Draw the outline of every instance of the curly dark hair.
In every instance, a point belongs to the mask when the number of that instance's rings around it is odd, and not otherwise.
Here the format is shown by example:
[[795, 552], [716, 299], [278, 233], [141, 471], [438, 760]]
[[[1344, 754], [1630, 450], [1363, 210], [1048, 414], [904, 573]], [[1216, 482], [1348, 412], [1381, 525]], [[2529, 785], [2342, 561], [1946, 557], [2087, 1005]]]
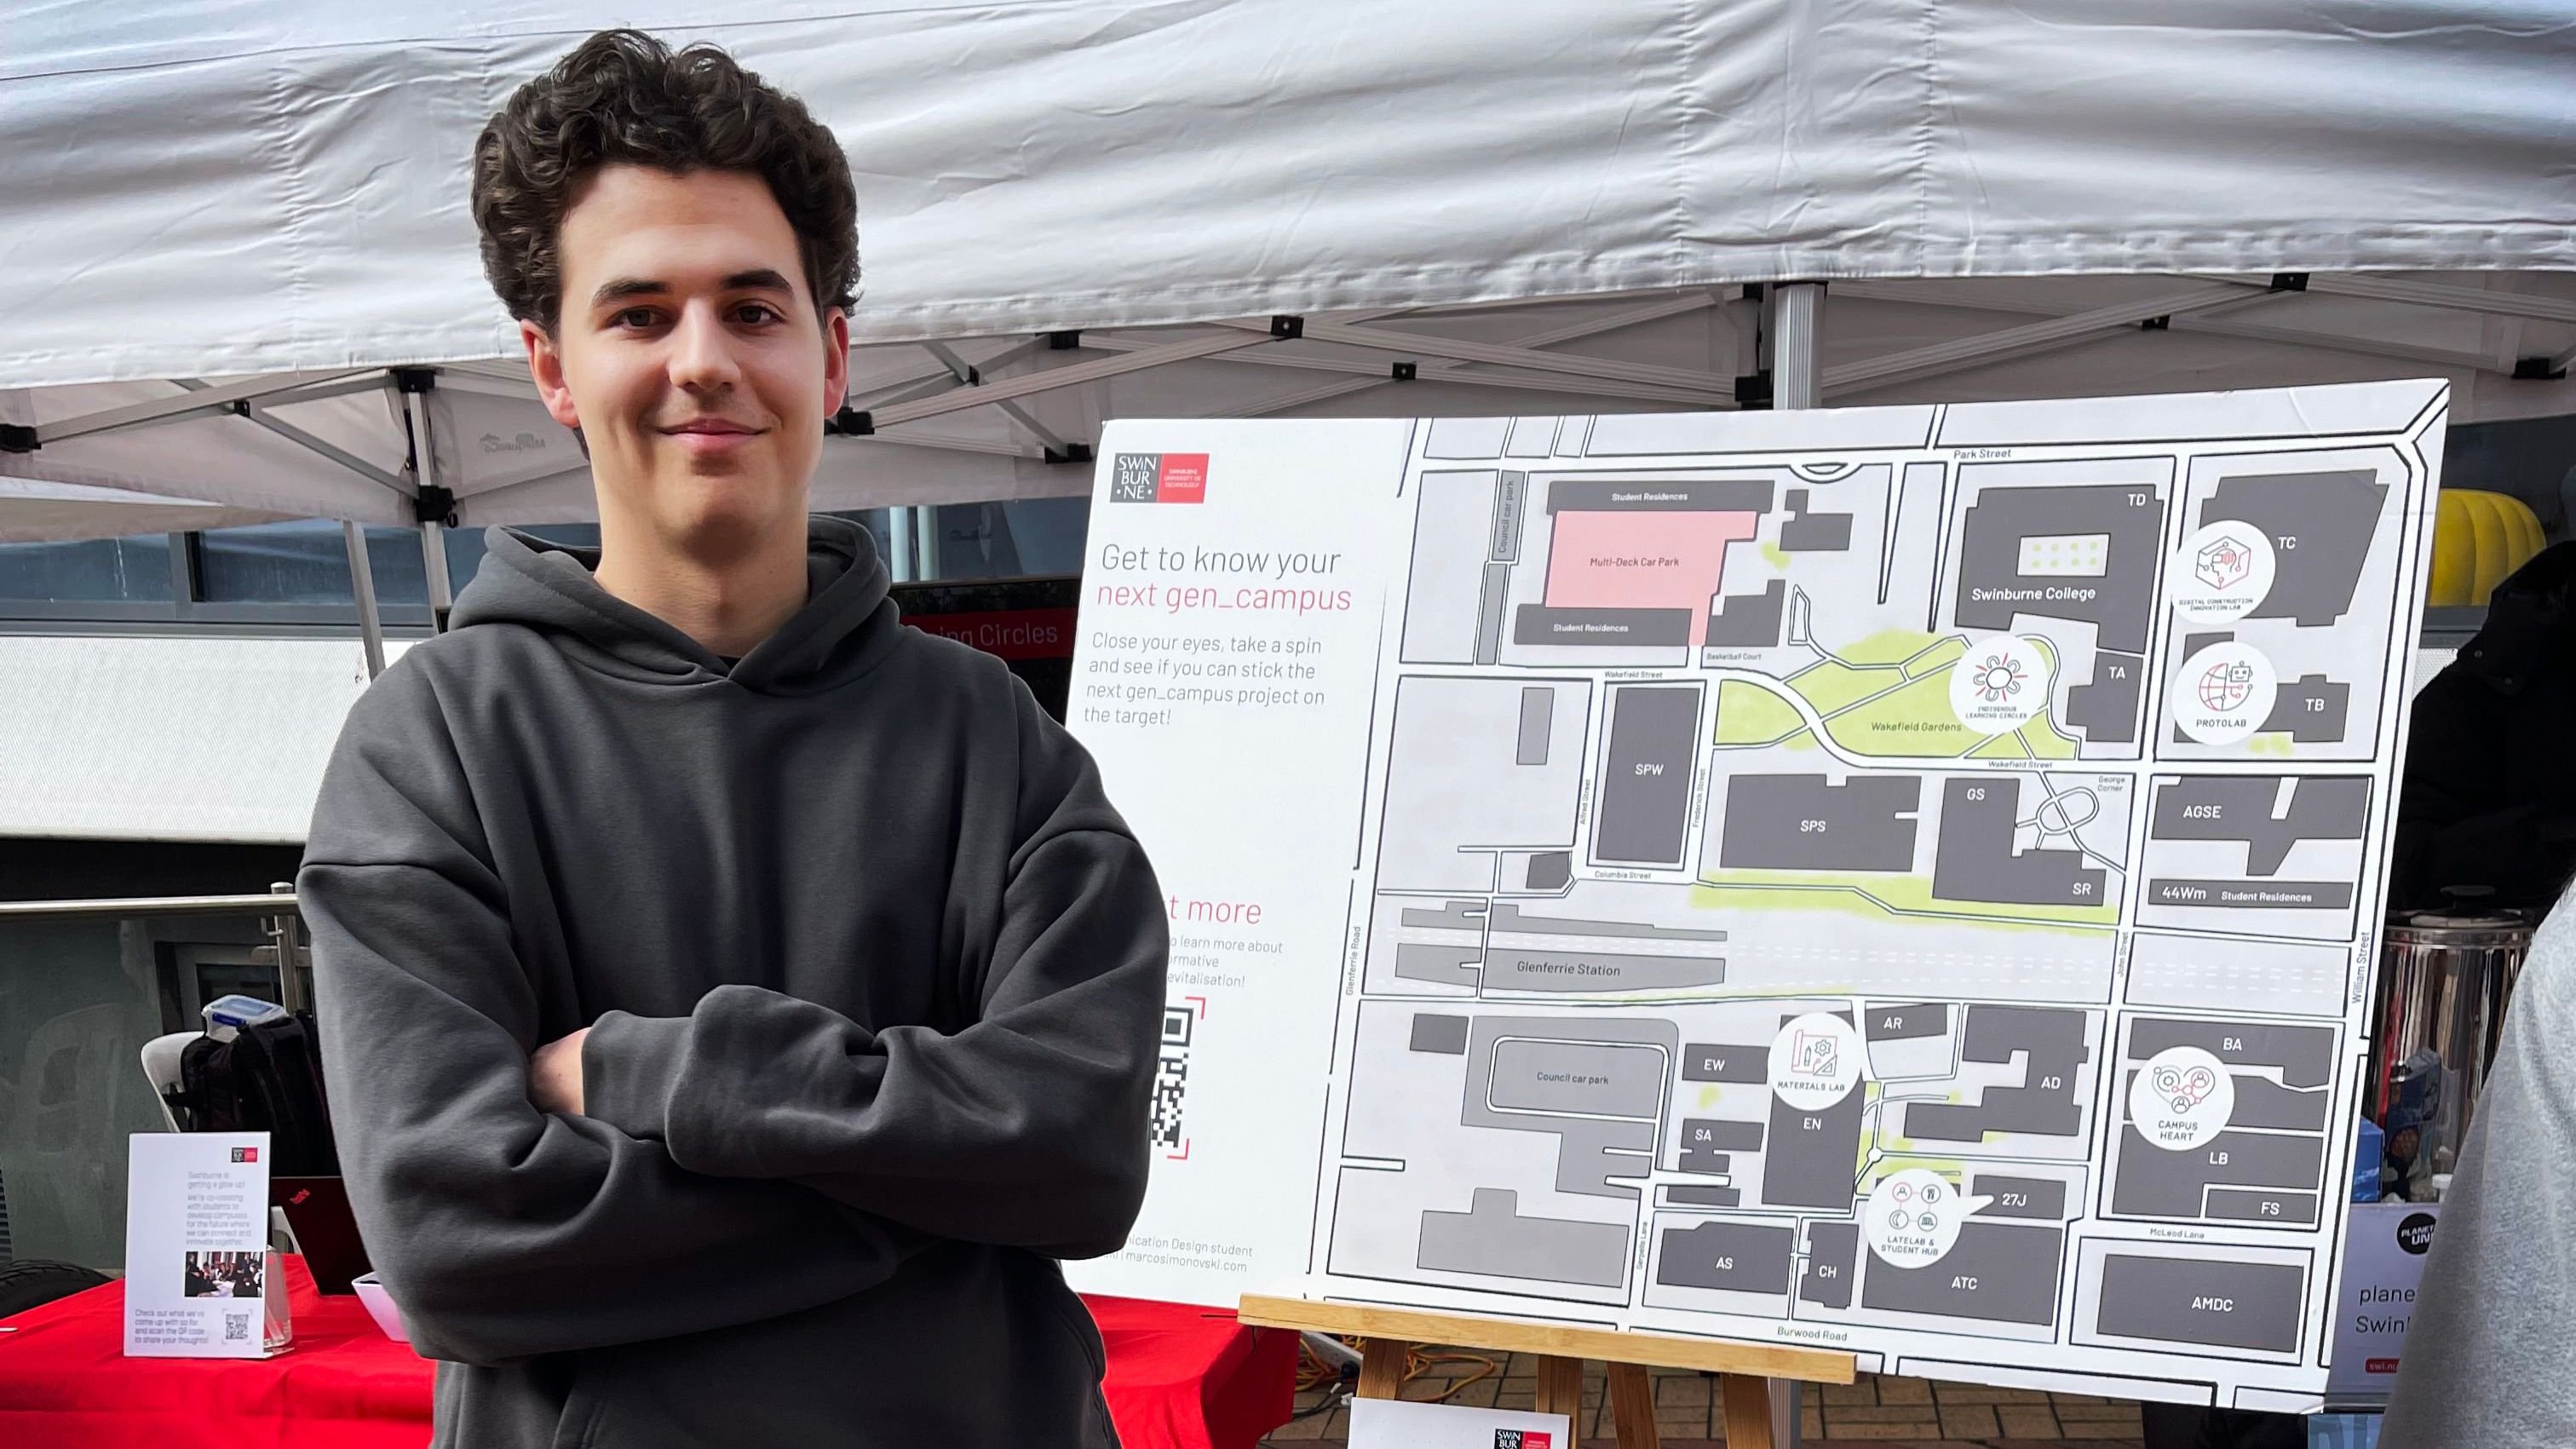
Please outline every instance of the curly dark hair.
[[510, 314], [553, 331], [560, 321], [562, 281], [558, 242], [561, 221], [581, 180], [598, 165], [625, 162], [683, 174], [698, 170], [743, 171], [763, 178], [798, 239], [806, 280], [818, 308], [851, 306], [858, 278], [855, 189], [845, 156], [833, 134], [797, 99], [768, 86], [719, 48], [701, 43], [676, 51], [660, 39], [629, 28], [594, 33], [541, 76], [520, 87], [478, 135], [474, 150], [471, 201], [485, 273]]

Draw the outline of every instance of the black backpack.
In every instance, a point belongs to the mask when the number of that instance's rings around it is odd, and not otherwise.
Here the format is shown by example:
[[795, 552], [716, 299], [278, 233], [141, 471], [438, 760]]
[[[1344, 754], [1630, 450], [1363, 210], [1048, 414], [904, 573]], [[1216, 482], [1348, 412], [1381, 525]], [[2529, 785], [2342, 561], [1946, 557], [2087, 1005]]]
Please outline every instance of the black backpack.
[[271, 1134], [272, 1173], [279, 1176], [336, 1176], [340, 1171], [329, 1121], [313, 1016], [307, 1011], [241, 1028], [229, 1042], [202, 1036], [186, 1044], [180, 1060], [180, 1087], [168, 1095], [185, 1129], [195, 1131], [265, 1131]]

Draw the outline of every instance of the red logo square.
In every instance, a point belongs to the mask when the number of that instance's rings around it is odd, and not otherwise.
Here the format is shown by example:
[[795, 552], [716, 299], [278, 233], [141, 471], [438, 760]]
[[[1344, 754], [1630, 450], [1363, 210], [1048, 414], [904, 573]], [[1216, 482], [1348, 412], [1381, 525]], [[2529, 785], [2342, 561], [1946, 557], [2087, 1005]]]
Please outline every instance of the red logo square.
[[1209, 454], [1164, 454], [1158, 477], [1157, 501], [1167, 503], [1203, 503], [1208, 472]]

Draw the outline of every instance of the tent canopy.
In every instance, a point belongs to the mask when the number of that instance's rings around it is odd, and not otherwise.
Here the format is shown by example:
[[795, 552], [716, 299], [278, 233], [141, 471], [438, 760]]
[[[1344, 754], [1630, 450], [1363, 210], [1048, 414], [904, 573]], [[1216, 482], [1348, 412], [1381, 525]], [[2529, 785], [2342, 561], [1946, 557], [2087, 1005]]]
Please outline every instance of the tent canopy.
[[[2576, 412], [2576, 87], [2576, 20], [2559, 7], [2261, 1], [2214, 10], [2140, 4], [1492, 0], [1472, 12], [1328, 0], [788, 3], [625, 6], [618, 20], [728, 48], [835, 127], [859, 182], [863, 279], [852, 411], [825, 450], [817, 507], [1083, 492], [1086, 448], [1107, 415], [1551, 413], [1758, 403], [1772, 334], [1741, 283], [1829, 281], [1821, 344], [1825, 402], [2017, 397], [2430, 376], [2452, 381], [2456, 420]], [[104, 8], [60, 0], [14, 13], [0, 67], [0, 255], [15, 305], [0, 332], [0, 475], [275, 515], [412, 523], [423, 483], [447, 490], [463, 523], [588, 517], [588, 475], [570, 438], [539, 410], [476, 259], [463, 162], [483, 117], [604, 18], [571, 6], [479, 0], [333, 5], [151, 0]], [[137, 512], [60, 493], [0, 496], [0, 538], [130, 530]]]

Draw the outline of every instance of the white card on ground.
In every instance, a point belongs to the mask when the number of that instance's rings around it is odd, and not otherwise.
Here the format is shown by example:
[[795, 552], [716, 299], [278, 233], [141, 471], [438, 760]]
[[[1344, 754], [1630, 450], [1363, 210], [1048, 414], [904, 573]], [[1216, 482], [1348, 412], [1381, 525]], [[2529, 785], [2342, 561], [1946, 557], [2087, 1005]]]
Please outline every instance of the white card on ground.
[[1575, 1449], [1569, 1416], [1398, 1400], [1354, 1399], [1351, 1404], [1349, 1445], [1354, 1449]]

